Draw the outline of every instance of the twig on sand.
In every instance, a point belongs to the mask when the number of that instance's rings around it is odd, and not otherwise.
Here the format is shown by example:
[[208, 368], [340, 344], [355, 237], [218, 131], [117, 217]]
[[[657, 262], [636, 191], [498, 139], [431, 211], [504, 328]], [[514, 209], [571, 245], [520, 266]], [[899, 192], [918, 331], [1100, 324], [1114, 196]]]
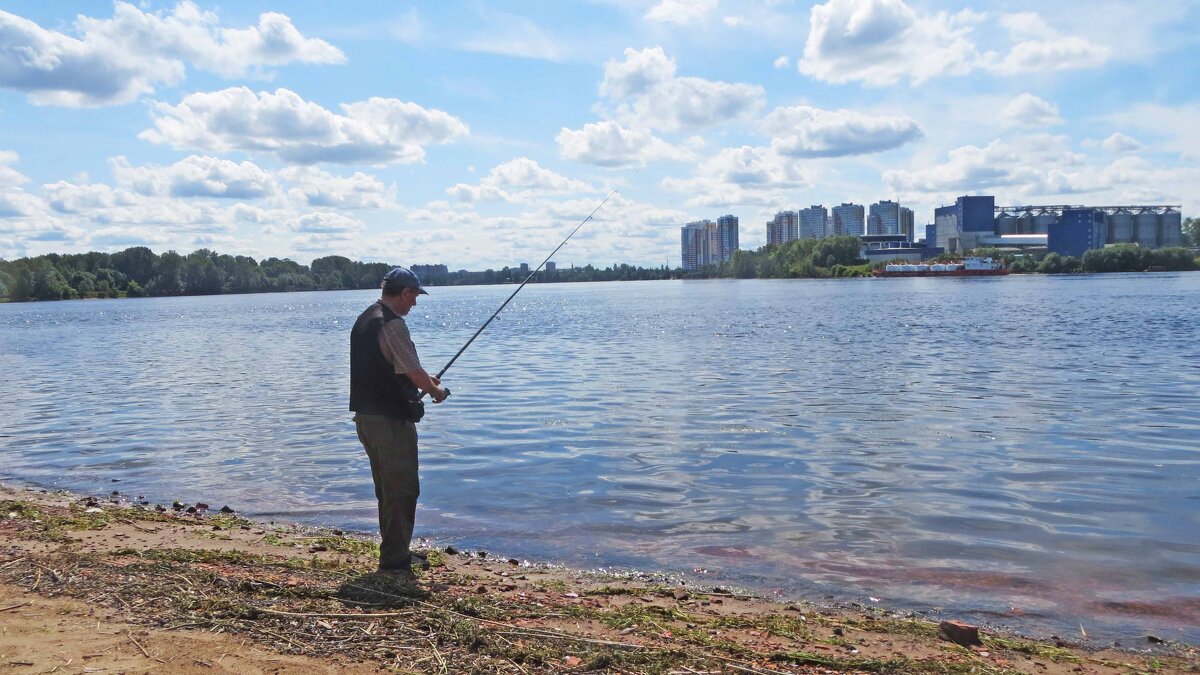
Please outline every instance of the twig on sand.
[[259, 626], [251, 626], [247, 628], [252, 631], [257, 631], [284, 641], [290, 644], [302, 653], [306, 651], [304, 646], [284, 636], [265, 629]]
[[151, 656], [143, 646], [133, 637], [131, 632], [127, 630], [127, 636], [132, 643], [137, 647], [146, 658], [156, 661], [160, 663], [164, 663], [161, 659]]
[[16, 604], [0, 608], [0, 612], [3, 612], [16, 609], [27, 605], [32, 604], [27, 601]]
[[140, 526], [132, 520], [124, 519], [119, 519], [118, 521], [119, 523], [128, 525], [139, 531], [150, 533], [156, 533], [162, 528], [149, 528]]
[[392, 618], [404, 616], [411, 616], [413, 612], [371, 613], [308, 613], [290, 612], [258, 607], [253, 607], [254, 611], [258, 611], [264, 613], [274, 615], [296, 617], [335, 618], [357, 619], [378, 618]]
[[447, 663], [445, 659], [437, 648], [436, 641], [432, 640], [428, 641], [440, 665], [440, 672], [445, 673], [447, 672]]

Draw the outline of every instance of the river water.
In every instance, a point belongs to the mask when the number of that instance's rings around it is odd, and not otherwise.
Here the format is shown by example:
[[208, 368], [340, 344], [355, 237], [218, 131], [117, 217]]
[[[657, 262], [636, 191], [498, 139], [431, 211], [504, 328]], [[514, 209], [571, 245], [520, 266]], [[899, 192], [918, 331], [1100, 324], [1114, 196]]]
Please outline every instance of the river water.
[[[861, 602], [959, 617], [1041, 634], [1077, 635], [1081, 624], [1093, 640], [1132, 640], [1145, 634], [1200, 643], [1200, 273], [958, 279], [764, 280], [535, 285], [527, 287], [444, 378], [454, 395], [421, 422], [422, 493], [417, 534], [435, 541], [571, 566], [668, 571], [709, 584], [731, 584], [786, 598]], [[354, 291], [0, 305], [0, 478], [102, 494], [120, 487], [159, 501], [179, 499], [231, 505], [249, 515], [372, 531], [374, 506], [370, 474], [346, 408], [348, 333], [354, 319], [378, 294]], [[434, 288], [408, 318], [425, 366], [438, 370], [513, 288], [512, 286]]]

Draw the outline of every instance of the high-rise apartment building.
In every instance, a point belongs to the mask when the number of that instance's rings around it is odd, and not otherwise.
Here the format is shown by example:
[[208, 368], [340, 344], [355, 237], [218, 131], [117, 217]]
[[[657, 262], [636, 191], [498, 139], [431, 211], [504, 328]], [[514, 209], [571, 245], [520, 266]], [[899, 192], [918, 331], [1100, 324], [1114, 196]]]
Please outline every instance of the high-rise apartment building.
[[896, 201], [883, 200], [870, 205], [867, 220], [866, 235], [893, 235], [900, 234], [900, 206]]
[[912, 209], [905, 207], [900, 207], [900, 234], [905, 235], [907, 241], [912, 242], [916, 240], [914, 213]]
[[780, 244], [799, 239], [798, 215], [796, 211], [781, 211], [776, 214], [773, 220], [767, 222], [767, 245]]
[[858, 236], [864, 234], [864, 206], [851, 203], [844, 203], [832, 209], [832, 231], [827, 234], [831, 236], [853, 235]]
[[681, 228], [681, 263], [684, 270], [696, 270], [708, 265], [718, 264], [729, 260], [733, 251], [738, 250], [739, 243], [738, 220], [735, 216], [727, 215], [719, 218], [716, 223], [710, 220], [695, 221], [687, 224]]
[[823, 205], [813, 205], [799, 211], [799, 237], [803, 239], [807, 238], [818, 239], [826, 236], [829, 218], [828, 211]]
[[718, 255], [720, 263], [730, 260], [733, 251], [739, 250], [739, 221], [737, 217], [732, 215], [724, 215], [717, 219]]
[[698, 221], [687, 224], [681, 228], [681, 265], [684, 270], [694, 270], [706, 266], [709, 255], [709, 238], [706, 225], [712, 221]]

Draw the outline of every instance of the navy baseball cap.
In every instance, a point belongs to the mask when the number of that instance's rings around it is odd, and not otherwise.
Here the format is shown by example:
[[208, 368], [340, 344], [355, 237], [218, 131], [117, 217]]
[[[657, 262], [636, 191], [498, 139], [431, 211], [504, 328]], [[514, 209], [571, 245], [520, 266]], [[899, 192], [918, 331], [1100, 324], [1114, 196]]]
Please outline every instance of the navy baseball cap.
[[406, 267], [396, 267], [389, 271], [384, 277], [381, 284], [383, 287], [398, 288], [412, 288], [421, 294], [428, 294], [421, 285], [420, 281], [417, 275]]

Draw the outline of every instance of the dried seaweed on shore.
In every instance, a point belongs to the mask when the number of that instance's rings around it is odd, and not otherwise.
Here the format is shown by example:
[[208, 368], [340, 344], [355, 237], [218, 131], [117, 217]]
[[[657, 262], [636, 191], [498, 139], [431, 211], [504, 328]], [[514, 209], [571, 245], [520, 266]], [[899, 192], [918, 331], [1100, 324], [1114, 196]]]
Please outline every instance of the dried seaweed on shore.
[[[561, 576], [536, 574], [503, 561], [431, 551], [433, 566], [416, 585], [390, 575], [374, 574], [373, 544], [337, 535], [288, 532], [227, 516], [174, 515], [149, 509], [57, 507], [13, 501], [1, 503], [0, 541], [33, 540], [44, 547], [10, 545], [0, 551], [0, 582], [48, 596], [68, 596], [107, 609], [124, 621], [169, 630], [199, 630], [243, 636], [284, 653], [344, 661], [363, 661], [401, 672], [519, 673], [581, 671], [628, 673], [738, 673], [880, 672], [975, 673], [1021, 672], [1020, 663], [1060, 665], [1066, 672], [1081, 664], [1122, 673], [1126, 665], [1039, 643], [988, 637], [983, 649], [966, 649], [939, 639], [934, 624], [872, 614], [850, 615], [794, 607], [738, 605], [738, 600], [700, 592], [624, 583], [567, 585]], [[158, 546], [143, 545], [158, 535]]]

